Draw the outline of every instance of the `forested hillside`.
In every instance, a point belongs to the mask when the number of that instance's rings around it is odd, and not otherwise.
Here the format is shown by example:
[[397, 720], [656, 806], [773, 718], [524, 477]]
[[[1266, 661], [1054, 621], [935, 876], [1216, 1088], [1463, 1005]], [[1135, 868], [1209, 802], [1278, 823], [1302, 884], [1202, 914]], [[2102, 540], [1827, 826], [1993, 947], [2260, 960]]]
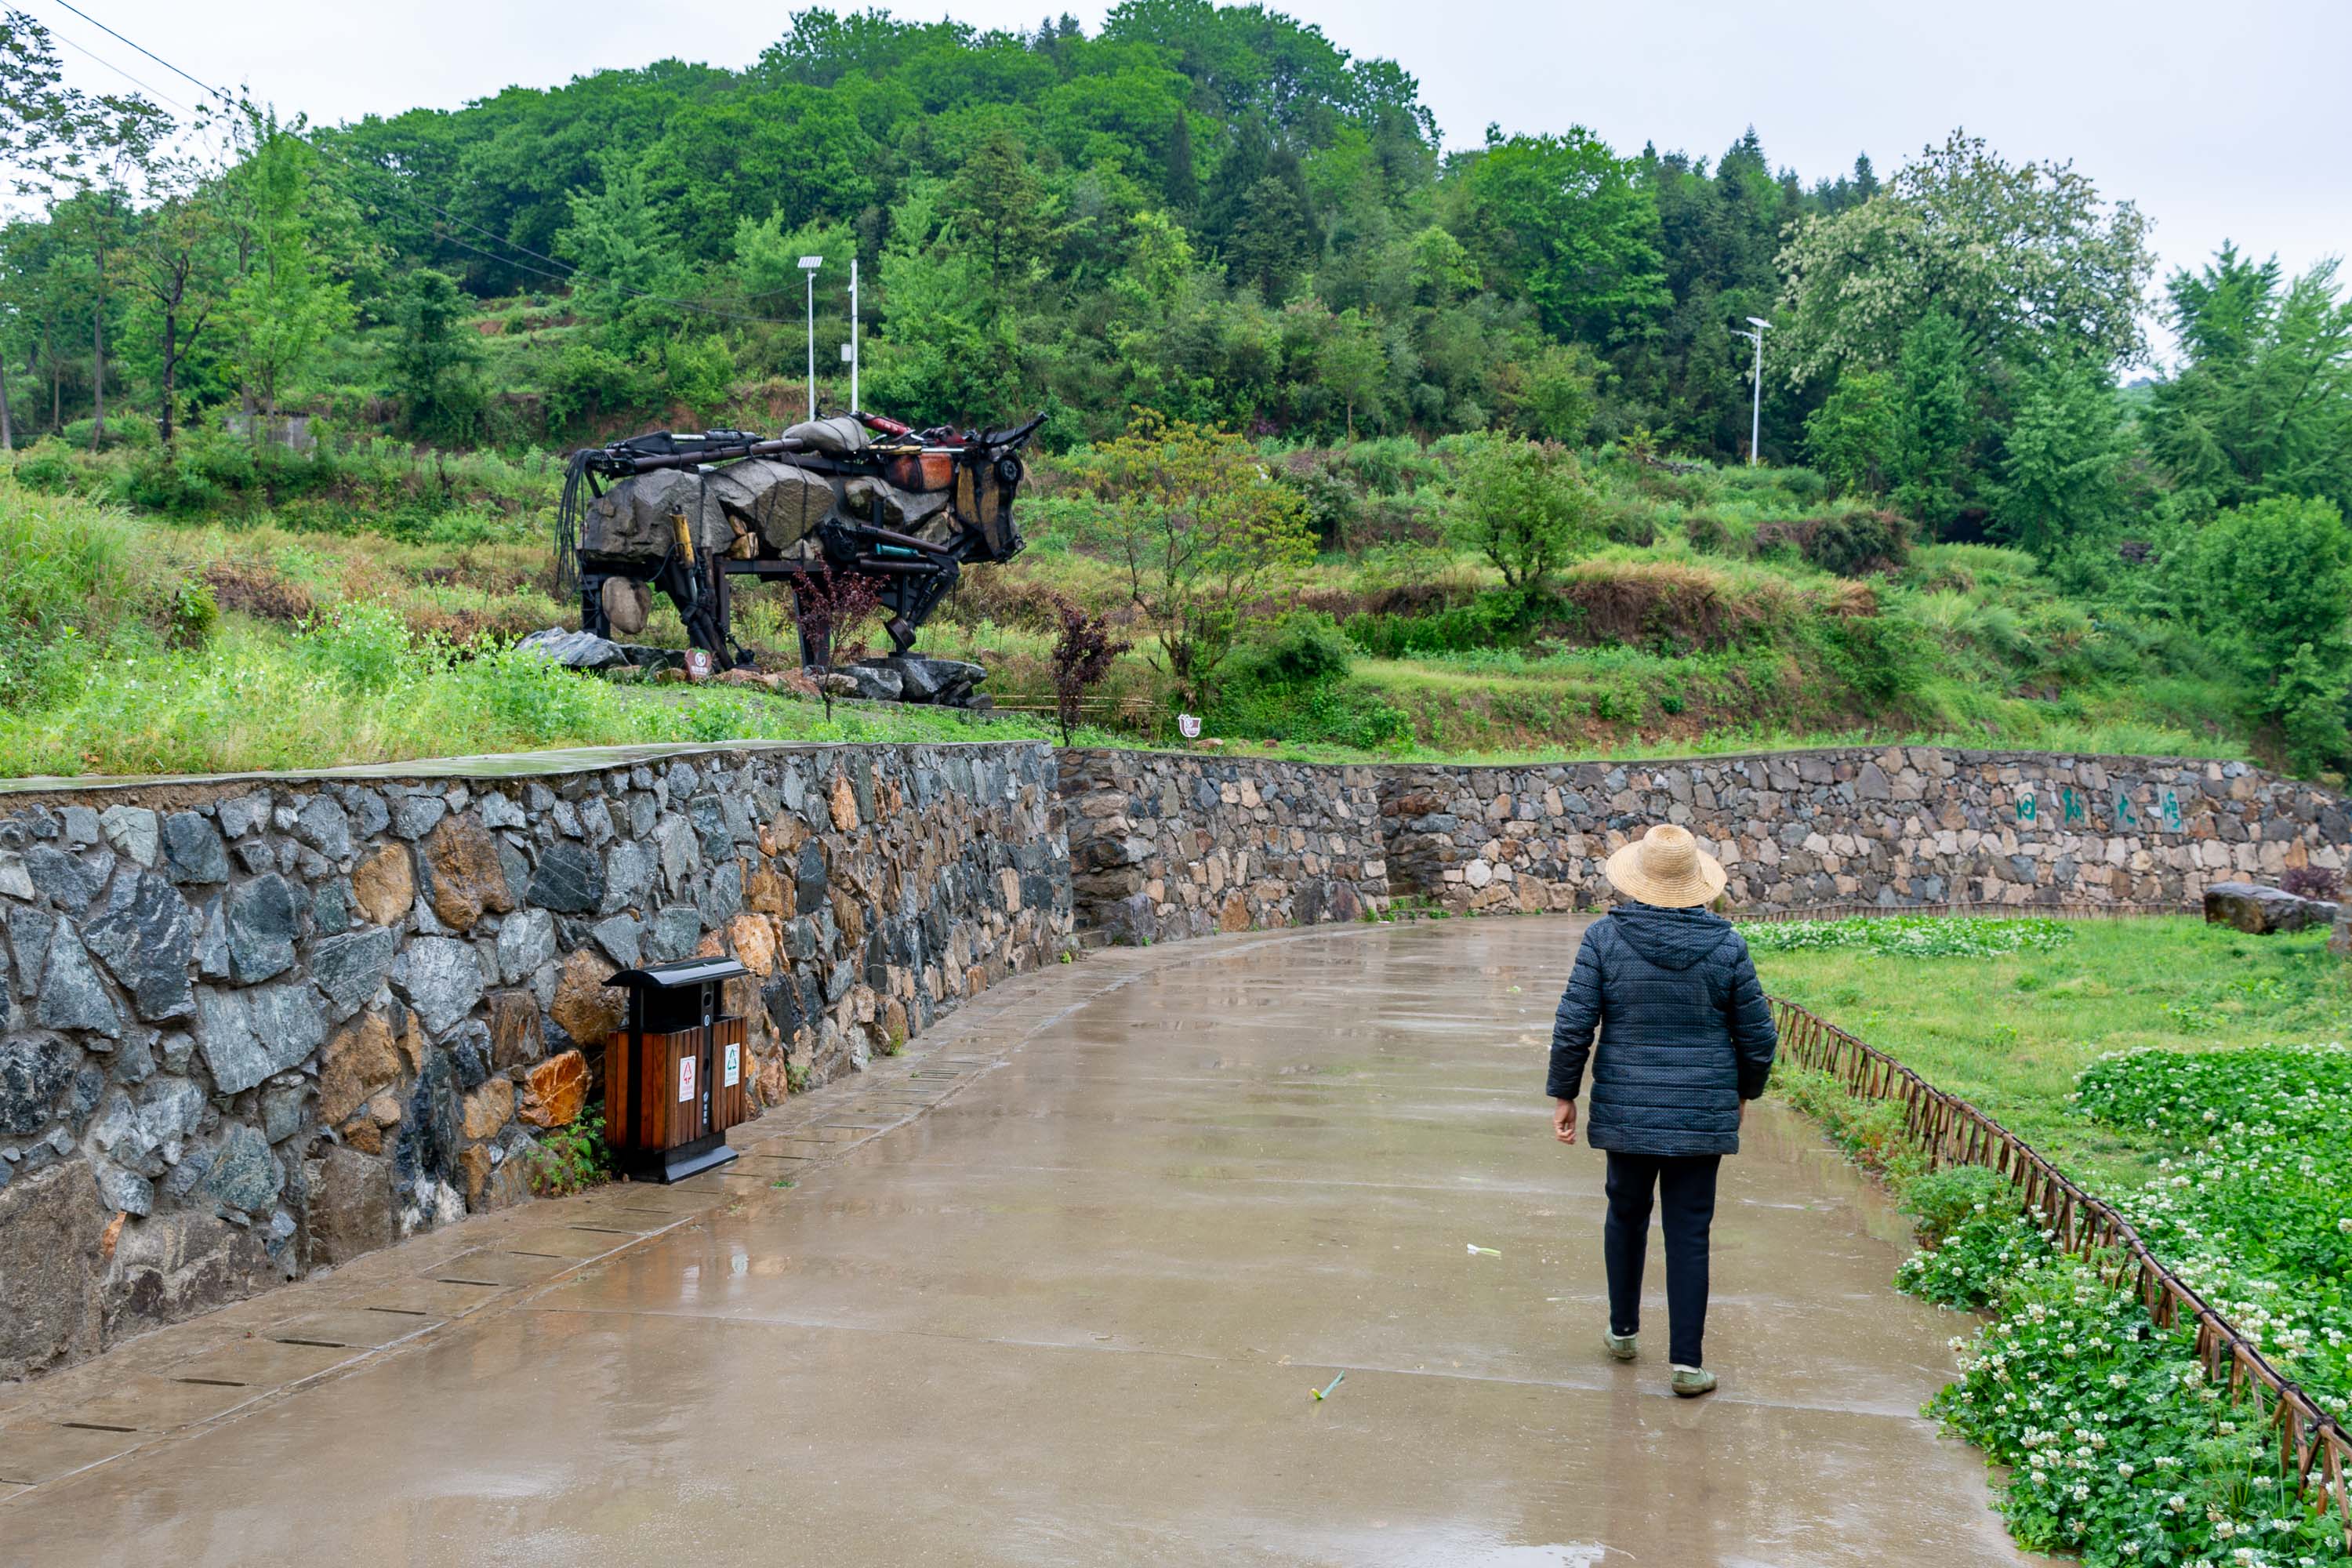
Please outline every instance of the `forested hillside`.
[[[1157, 735], [1182, 703], [1237, 734], [1343, 748], [1560, 749], [1898, 732], [2252, 752], [2309, 770], [2343, 767], [2352, 660], [2352, 318], [2330, 266], [2289, 279], [2252, 244], [2158, 281], [2142, 213], [2059, 158], [2021, 163], [1960, 132], [1876, 172], [1776, 169], [1754, 130], [1720, 152], [1613, 148], [1582, 129], [1440, 133], [1405, 62], [1355, 58], [1322, 32], [1257, 6], [1130, 0], [1091, 36], [1066, 18], [1025, 36], [813, 9], [740, 68], [669, 60], [395, 118], [303, 125], [170, 75], [185, 101], [104, 89], [23, 14], [5, 18], [4, 146], [20, 196], [0, 239], [0, 414], [20, 511], [35, 491], [126, 510], [170, 568], [135, 615], [14, 599], [0, 708], [45, 756], [90, 728], [57, 630], [107, 626], [110, 645], [184, 661], [229, 658], [175, 606], [214, 605], [246, 658], [355, 602], [397, 606], [415, 659], [465, 661], [569, 613], [540, 570], [558, 451], [648, 426], [774, 428], [803, 415], [809, 348], [801, 258], [814, 255], [817, 401], [847, 405], [848, 261], [859, 260], [864, 405], [921, 424], [1049, 415], [1026, 522], [1036, 548], [1012, 568], [972, 573], [925, 643], [982, 659], [1007, 697], [1042, 691], [1061, 602], [1107, 617], [1130, 648], [1108, 678], [1106, 721]], [[1174, 475], [1213, 475], [1250, 520], [1248, 569], [1211, 581], [1136, 569], [1138, 532], [1192, 526]], [[1752, 318], [1765, 318], [1761, 468], [1748, 474]], [[84, 511], [58, 506], [16, 530], [13, 560], [71, 535]], [[2168, 367], [2147, 361], [2157, 321], [2179, 348]]]

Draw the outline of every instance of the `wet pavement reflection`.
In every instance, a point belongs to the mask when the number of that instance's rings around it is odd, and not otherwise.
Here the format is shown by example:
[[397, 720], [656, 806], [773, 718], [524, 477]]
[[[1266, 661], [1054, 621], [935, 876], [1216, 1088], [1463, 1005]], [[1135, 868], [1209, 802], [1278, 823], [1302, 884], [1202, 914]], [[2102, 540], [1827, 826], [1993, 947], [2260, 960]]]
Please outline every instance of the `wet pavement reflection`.
[[[417, 1286], [543, 1261], [550, 1284], [425, 1331], [357, 1367], [0, 1502], [0, 1562], [503, 1563], [1570, 1565], [2021, 1563], [1990, 1513], [1980, 1460], [1918, 1418], [1963, 1324], [1889, 1291], [1902, 1224], [1788, 1112], [1761, 1107], [1724, 1176], [1707, 1345], [1722, 1392], [1697, 1403], [1666, 1394], [1661, 1266], [1653, 1255], [1643, 1362], [1621, 1366], [1601, 1352], [1601, 1156], [1552, 1142], [1541, 1086], [1550, 1016], [1579, 922], [1544, 918], [1336, 931], [1097, 955], [948, 1023], [914, 1071], [959, 1086], [935, 1110], [879, 1134], [845, 1103], [799, 1131], [867, 1140], [823, 1161], [776, 1137], [699, 1194], [712, 1213], [632, 1245], [694, 1194], [628, 1187], [507, 1239], [505, 1254], [440, 1254]], [[405, 1332], [330, 1311], [305, 1320], [320, 1346]]]

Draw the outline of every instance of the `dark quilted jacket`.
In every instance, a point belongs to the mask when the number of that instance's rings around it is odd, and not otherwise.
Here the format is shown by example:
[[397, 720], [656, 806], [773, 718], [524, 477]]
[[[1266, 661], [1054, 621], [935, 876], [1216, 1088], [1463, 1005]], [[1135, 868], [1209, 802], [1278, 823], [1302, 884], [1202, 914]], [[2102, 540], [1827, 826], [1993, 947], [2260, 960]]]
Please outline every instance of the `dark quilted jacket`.
[[1776, 1051], [1776, 1031], [1745, 942], [1726, 920], [1704, 910], [1667, 910], [1629, 902], [1588, 928], [1557, 1014], [1548, 1086], [1556, 1100], [1578, 1097], [1588, 1057], [1594, 1057], [1586, 1138], [1596, 1148], [1661, 1156], [1737, 1152], [1739, 1101], [1763, 1093]]

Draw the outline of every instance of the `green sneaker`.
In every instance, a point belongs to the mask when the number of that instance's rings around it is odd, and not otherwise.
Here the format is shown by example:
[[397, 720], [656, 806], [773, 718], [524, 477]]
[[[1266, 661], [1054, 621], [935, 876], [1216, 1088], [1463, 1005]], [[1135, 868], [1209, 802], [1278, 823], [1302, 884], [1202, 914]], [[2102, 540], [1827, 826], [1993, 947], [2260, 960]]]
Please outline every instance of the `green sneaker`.
[[1620, 1362], [1631, 1362], [1637, 1357], [1637, 1334], [1629, 1334], [1621, 1336], [1604, 1329], [1603, 1342], [1610, 1355]]
[[1681, 1364], [1674, 1364], [1669, 1385], [1675, 1395], [1685, 1397], [1696, 1397], [1712, 1392], [1718, 1384], [1715, 1374], [1699, 1367]]

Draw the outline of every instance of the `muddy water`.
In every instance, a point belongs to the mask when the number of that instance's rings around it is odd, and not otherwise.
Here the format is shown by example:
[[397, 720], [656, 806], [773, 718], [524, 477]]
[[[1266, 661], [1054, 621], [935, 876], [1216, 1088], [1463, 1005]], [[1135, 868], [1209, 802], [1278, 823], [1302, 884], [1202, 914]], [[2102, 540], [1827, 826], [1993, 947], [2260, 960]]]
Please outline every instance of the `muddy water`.
[[[1601, 1353], [1601, 1156], [1552, 1142], [1541, 1086], [1550, 1011], [1572, 952], [1576, 921], [1532, 919], [1342, 931], [1096, 958], [1132, 976], [1043, 1028], [936, 1111], [773, 1192], [754, 1182], [724, 1211], [357, 1372], [0, 1503], [0, 1562], [496, 1563], [1567, 1565], [2013, 1563], [1972, 1452], [1939, 1438], [1915, 1411], [1941, 1381], [1956, 1322], [1888, 1291], [1901, 1228], [1801, 1126], [1764, 1107], [1724, 1174], [1707, 1346], [1722, 1391], [1694, 1403], [1666, 1394], [1662, 1265], [1653, 1253], [1643, 1362], [1620, 1366]], [[1050, 975], [1034, 983], [1028, 1026], [1069, 1005]], [[999, 1041], [1020, 1033], [1019, 1011], [990, 1021]]]

